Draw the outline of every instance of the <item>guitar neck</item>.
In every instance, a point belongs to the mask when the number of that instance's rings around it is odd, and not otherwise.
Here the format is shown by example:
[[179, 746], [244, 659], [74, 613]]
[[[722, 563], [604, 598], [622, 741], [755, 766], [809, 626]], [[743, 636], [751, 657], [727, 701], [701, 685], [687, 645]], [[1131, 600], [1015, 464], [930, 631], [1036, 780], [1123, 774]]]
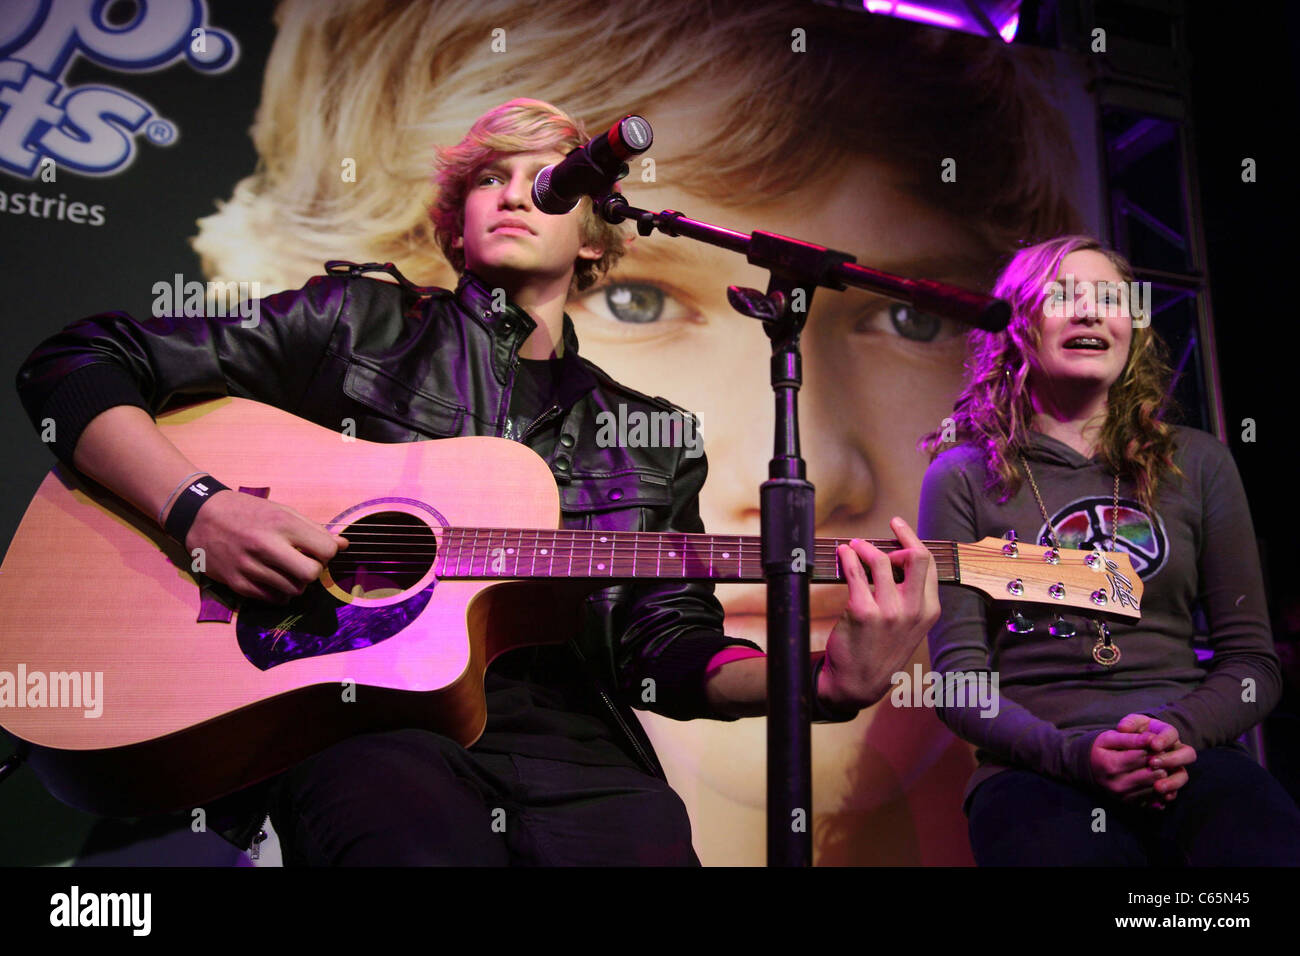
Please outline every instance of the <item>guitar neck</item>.
[[[396, 587], [407, 588], [430, 574], [442, 580], [542, 579], [625, 580], [643, 579], [724, 582], [763, 582], [762, 544], [759, 537], [709, 534], [461, 527], [433, 528], [423, 523], [393, 523], [381, 515], [382, 522], [358, 523], [346, 529], [349, 547], [330, 562], [331, 569], [363, 577], [398, 578]], [[1055, 548], [987, 537], [976, 542], [923, 541], [934, 557], [939, 582], [972, 588], [992, 600], [1028, 606], [1053, 607], [1133, 622], [1139, 619], [1142, 584], [1126, 555]], [[817, 538], [811, 555], [790, 554], [790, 570], [811, 572], [812, 583], [837, 583], [845, 581], [836, 548], [849, 542], [848, 538]], [[887, 554], [903, 547], [896, 540], [866, 539]]]
[[[693, 581], [763, 582], [761, 540], [755, 536], [671, 533], [479, 528], [446, 528], [439, 537], [435, 571], [441, 579], [526, 578], [562, 578], [673, 579]], [[849, 538], [817, 538], [813, 555], [802, 557], [815, 583], [833, 583], [845, 581], [835, 550]], [[924, 542], [935, 556], [940, 582], [955, 583], [960, 581], [956, 543], [947, 541]], [[886, 553], [902, 548], [893, 539], [866, 539]], [[791, 565], [796, 567], [800, 556], [792, 555]]]

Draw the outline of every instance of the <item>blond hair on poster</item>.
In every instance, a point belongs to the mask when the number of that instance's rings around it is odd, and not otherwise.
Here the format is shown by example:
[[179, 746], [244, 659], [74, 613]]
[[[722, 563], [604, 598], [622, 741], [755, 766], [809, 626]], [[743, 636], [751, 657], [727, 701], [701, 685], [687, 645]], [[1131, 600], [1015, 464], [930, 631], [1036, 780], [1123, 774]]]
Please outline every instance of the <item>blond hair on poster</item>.
[[[642, 112], [654, 122], [654, 104], [670, 94], [691, 94], [726, 118], [717, 128], [699, 130], [702, 140], [692, 155], [659, 158], [690, 193], [740, 203], [773, 201], [805, 188], [865, 154], [914, 172], [916, 192], [966, 218], [992, 257], [1021, 239], [1045, 236], [1076, 224], [1068, 196], [1073, 159], [1064, 123], [1042, 96], [1043, 72], [999, 43], [821, 7], [731, 0], [701, 4], [688, 0], [558, 0], [540, 5], [501, 0], [284, 0], [275, 11], [278, 34], [266, 68], [261, 102], [251, 131], [259, 163], [215, 213], [200, 220], [194, 244], [209, 278], [257, 278], [267, 290], [297, 286], [331, 258], [394, 261], [416, 282], [446, 285], [453, 273], [434, 238], [428, 212], [435, 199], [433, 163], [437, 148], [459, 142], [474, 119], [512, 97], [531, 97], [552, 102], [595, 130], [630, 112]], [[937, 169], [946, 157], [960, 169], [957, 183], [940, 184]], [[795, 30], [812, 51], [788, 68]]]

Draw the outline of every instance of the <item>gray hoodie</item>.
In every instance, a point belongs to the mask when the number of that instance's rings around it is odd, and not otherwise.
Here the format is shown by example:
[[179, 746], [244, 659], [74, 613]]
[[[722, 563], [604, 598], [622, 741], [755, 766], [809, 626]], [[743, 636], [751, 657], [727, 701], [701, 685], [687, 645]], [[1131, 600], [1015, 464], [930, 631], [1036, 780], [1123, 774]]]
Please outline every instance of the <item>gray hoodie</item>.
[[[1085, 619], [1066, 614], [1078, 634], [1059, 640], [1046, 632], [1053, 615], [1044, 610], [1023, 609], [1036, 626], [1032, 633], [1017, 636], [1005, 629], [1008, 603], [987, 603], [978, 593], [959, 586], [941, 587], [942, 616], [928, 636], [932, 665], [938, 673], [993, 671], [998, 677], [999, 705], [992, 717], [976, 705], [939, 707], [939, 717], [960, 737], [975, 744], [979, 766], [966, 787], [966, 798], [986, 779], [1008, 767], [1027, 768], [1086, 788], [1093, 785], [1089, 751], [1096, 736], [1130, 713], [1145, 713], [1175, 726], [1182, 741], [1197, 749], [1227, 745], [1265, 718], [1281, 697], [1281, 675], [1271, 636], [1255, 538], [1241, 479], [1228, 450], [1209, 433], [1177, 426], [1175, 458], [1185, 477], [1162, 481], [1152, 517], [1137, 503], [1134, 483], [1121, 478], [1119, 549], [1128, 553], [1145, 586], [1139, 624], [1111, 624], [1111, 635], [1123, 655], [1117, 664], [1104, 668], [1091, 657], [1096, 632]], [[920, 500], [918, 530], [922, 538], [968, 542], [1014, 529], [1022, 542], [1048, 544], [1046, 528], [1028, 481], [1002, 506], [985, 488], [985, 468], [977, 448], [963, 444], [939, 455], [926, 472]], [[1060, 441], [1034, 432], [1025, 451], [1062, 547], [1089, 550], [1096, 544], [1109, 547], [1114, 474]], [[1204, 610], [1213, 657], [1202, 663], [1192, 647], [1196, 605]]]

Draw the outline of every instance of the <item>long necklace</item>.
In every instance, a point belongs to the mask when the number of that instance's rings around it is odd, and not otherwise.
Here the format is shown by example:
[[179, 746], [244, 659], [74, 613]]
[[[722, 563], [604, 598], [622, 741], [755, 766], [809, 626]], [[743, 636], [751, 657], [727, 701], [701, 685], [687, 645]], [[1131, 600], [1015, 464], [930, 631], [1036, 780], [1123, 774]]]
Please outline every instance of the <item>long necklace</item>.
[[[1108, 667], [1113, 665], [1120, 659], [1121, 653], [1117, 645], [1112, 643], [1108, 626], [1105, 621], [1096, 621], [1098, 639], [1092, 650], [1092, 657], [1100, 664]], [[1020, 458], [1032, 489], [1054, 548], [1059, 552], [1061, 545], [1046, 510], [1040, 493], [1026, 458], [1021, 453]], [[1119, 476], [1117, 471], [1114, 477], [1114, 485], [1110, 549], [1111, 553], [1117, 551]]]

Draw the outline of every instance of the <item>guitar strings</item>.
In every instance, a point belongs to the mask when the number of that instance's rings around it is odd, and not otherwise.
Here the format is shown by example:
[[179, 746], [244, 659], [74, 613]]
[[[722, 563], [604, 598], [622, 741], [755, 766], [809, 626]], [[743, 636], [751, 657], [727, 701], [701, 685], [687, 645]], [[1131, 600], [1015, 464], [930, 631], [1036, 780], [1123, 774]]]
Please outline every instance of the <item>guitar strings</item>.
[[[502, 544], [510, 544], [512, 539], [520, 544], [540, 543], [548, 537], [558, 544], [561, 539], [602, 544], [596, 536], [619, 537], [615, 545], [626, 545], [629, 539], [650, 548], [656, 541], [680, 540], [686, 544], [712, 541], [719, 547], [726, 547], [730, 550], [761, 549], [761, 542], [749, 536], [731, 536], [684, 532], [605, 532], [565, 529], [556, 530], [487, 528], [475, 529], [452, 528], [442, 529], [442, 535], [433, 529], [411, 530], [409, 525], [386, 525], [372, 524], [344, 535], [350, 541], [370, 538], [385, 541], [403, 537], [440, 540], [458, 536], [462, 547], [488, 546], [481, 538], [502, 536]], [[903, 549], [903, 545], [893, 539], [862, 539], [887, 553]], [[850, 543], [850, 538], [819, 538], [816, 548], [834, 548]], [[956, 544], [948, 541], [922, 541], [931, 551], [951, 550]], [[372, 533], [368, 529], [378, 527], [404, 528], [408, 531]]]
[[[593, 548], [591, 539], [582, 540], [577, 537], [592, 532], [571, 532], [570, 543], [550, 539], [551, 532], [537, 532], [533, 542], [517, 541], [524, 547], [513, 556], [513, 576], [520, 576], [520, 564], [529, 563], [535, 568], [539, 557], [550, 567], [550, 574], [554, 575], [554, 564], [568, 562], [571, 571], [574, 560], [587, 563], [588, 577], [594, 562], [606, 557], [612, 569], [621, 563], [636, 570], [653, 562], [658, 570], [667, 561], [670, 568], [680, 561], [683, 565], [712, 571], [716, 566], [731, 567], [733, 560], [738, 565], [756, 565], [761, 569], [762, 545], [752, 543], [735, 546], [714, 542], [713, 554], [706, 556], [703, 548], [690, 548], [694, 540], [664, 542], [655, 547], [631, 546], [617, 539], [608, 547]], [[445, 569], [454, 566], [457, 572], [463, 562], [468, 562], [470, 573], [490, 559], [501, 557], [501, 549], [511, 544], [504, 537], [501, 543], [468, 539], [462, 534], [462, 540], [446, 542], [436, 551], [415, 552], [408, 550], [396, 553], [352, 548], [340, 553], [331, 563], [349, 565], [428, 566], [437, 558]], [[836, 547], [832, 540], [815, 546], [814, 573], [835, 571], [837, 579], [842, 577]], [[936, 569], [940, 573], [955, 577], [956, 555], [936, 554]], [[379, 560], [389, 553], [409, 560]], [[682, 554], [665, 554], [665, 549]], [[538, 551], [544, 537], [546, 546]], [[580, 545], [566, 548], [572, 542]], [[501, 576], [512, 576], [503, 570]], [[422, 557], [430, 560], [411, 560]]]
[[[520, 576], [520, 564], [530, 564], [530, 574], [541, 558], [548, 567], [548, 575], [556, 576], [554, 564], [568, 562], [571, 577], [574, 562], [586, 562], [589, 577], [597, 561], [609, 564], [611, 575], [621, 564], [634, 572], [653, 563], [659, 572], [667, 559], [670, 567], [680, 560], [685, 574], [687, 566], [712, 575], [719, 564], [725, 569], [757, 562], [761, 570], [762, 544], [749, 536], [739, 539], [685, 532], [604, 532], [570, 529], [461, 528], [413, 528], [407, 523], [372, 523], [363, 525], [346, 536], [353, 545], [330, 563], [343, 566], [429, 566], [439, 562], [447, 576], [456, 576], [462, 564], [469, 564], [468, 574], [482, 573], [489, 558], [502, 558], [502, 548], [514, 550], [512, 572], [501, 571], [501, 577]], [[922, 541], [934, 554], [938, 574], [955, 578], [960, 548], [970, 555], [1004, 556], [1001, 548], [944, 541]], [[842, 579], [837, 550], [848, 538], [822, 539], [814, 547], [814, 573], [834, 572], [837, 579]], [[887, 554], [903, 549], [903, 544], [892, 539], [866, 539]], [[432, 551], [415, 550], [430, 542], [436, 545]], [[598, 541], [598, 535], [610, 538], [607, 542]]]
[[[730, 539], [737, 542], [734, 546], [726, 540], [728, 536], [688, 532], [604, 532], [568, 529], [459, 528], [431, 529], [412, 529], [409, 524], [383, 523], [369, 523], [345, 535], [349, 541], [369, 539], [385, 541], [403, 537], [440, 540], [459, 536], [462, 542], [473, 537], [503, 536], [502, 544], [509, 544], [508, 538], [513, 536], [520, 544], [541, 542], [546, 535], [559, 542], [560, 537], [572, 540], [593, 540], [598, 535], [619, 536], [623, 539], [643, 537], [650, 542], [670, 537], [683, 539], [687, 543], [710, 539], [733, 550], [761, 549], [761, 544], [747, 536]], [[933, 552], [960, 548], [965, 552], [1000, 557], [1004, 555], [1000, 547], [983, 546], [976, 543], [963, 544], [950, 541], [922, 540], [922, 544]], [[887, 554], [905, 547], [894, 539], [868, 539], [863, 539]], [[833, 550], [842, 544], [849, 544], [850, 538], [820, 538]], [[453, 545], [463, 547], [488, 546], [483, 540]], [[373, 533], [368, 529], [395, 528], [401, 531]], [[500, 546], [494, 542], [491, 547]]]

